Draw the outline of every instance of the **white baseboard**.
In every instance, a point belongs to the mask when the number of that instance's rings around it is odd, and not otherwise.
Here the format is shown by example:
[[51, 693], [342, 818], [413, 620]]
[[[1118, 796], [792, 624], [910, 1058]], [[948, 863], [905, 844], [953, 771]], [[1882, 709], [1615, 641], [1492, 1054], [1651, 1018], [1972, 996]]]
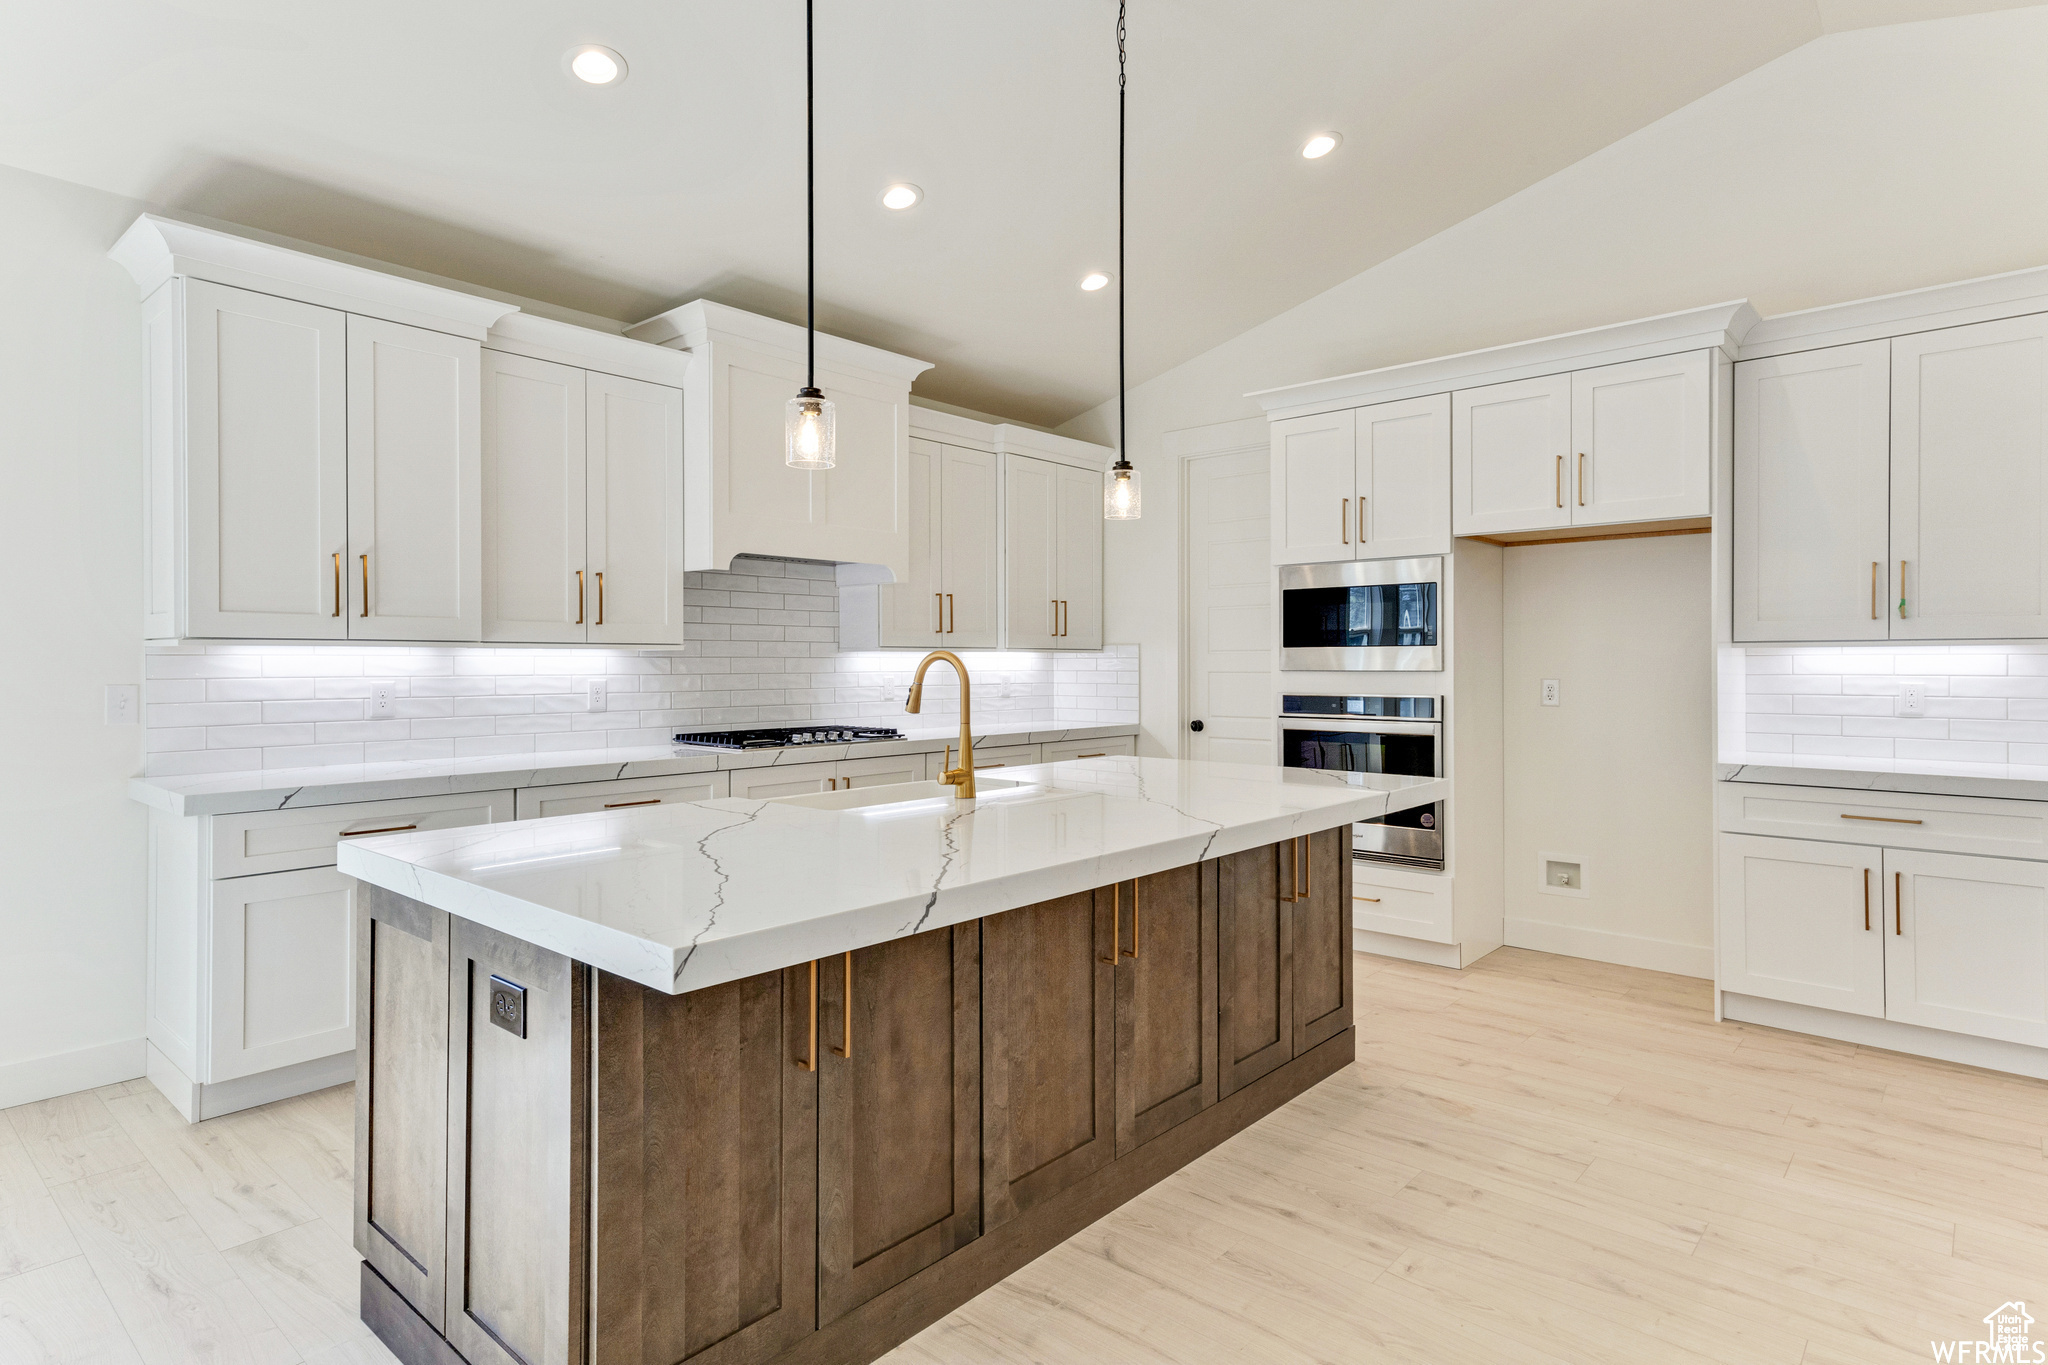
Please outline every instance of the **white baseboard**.
[[1713, 947], [1534, 920], [1508, 918], [1505, 928], [1505, 943], [1509, 946], [1712, 980], [1714, 974]]
[[144, 1039], [138, 1037], [0, 1066], [0, 1109], [11, 1107], [140, 1077], [144, 1074]]
[[1460, 945], [1438, 943], [1353, 927], [1354, 950], [1425, 964], [1455, 969], [1462, 967]]
[[1723, 1017], [1877, 1048], [2048, 1080], [2048, 1050], [1997, 1039], [1987, 1039], [1909, 1024], [1723, 991], [1721, 997]]
[[355, 1053], [351, 1051], [225, 1081], [203, 1084], [193, 1081], [154, 1045], [148, 1046], [147, 1077], [191, 1123], [342, 1084], [355, 1079]]

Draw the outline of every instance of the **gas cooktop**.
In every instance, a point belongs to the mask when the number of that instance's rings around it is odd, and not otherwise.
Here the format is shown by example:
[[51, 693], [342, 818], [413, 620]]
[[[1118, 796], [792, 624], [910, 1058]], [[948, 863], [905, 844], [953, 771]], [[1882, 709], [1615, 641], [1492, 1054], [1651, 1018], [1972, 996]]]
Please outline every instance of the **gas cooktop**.
[[900, 740], [904, 737], [899, 730], [888, 728], [833, 725], [775, 727], [737, 730], [676, 733], [674, 743], [728, 750], [793, 747], [807, 745]]

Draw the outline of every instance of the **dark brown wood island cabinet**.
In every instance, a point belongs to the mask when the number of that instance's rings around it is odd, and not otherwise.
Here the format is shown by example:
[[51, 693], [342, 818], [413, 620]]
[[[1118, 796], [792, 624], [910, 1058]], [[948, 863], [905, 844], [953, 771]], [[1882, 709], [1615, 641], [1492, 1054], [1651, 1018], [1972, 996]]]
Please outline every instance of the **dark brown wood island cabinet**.
[[364, 883], [358, 901], [359, 1049], [356, 1242], [364, 1256], [362, 1315], [407, 1365], [792, 1365], [870, 1360], [1353, 1059], [1348, 825], [675, 996], [648, 988]]

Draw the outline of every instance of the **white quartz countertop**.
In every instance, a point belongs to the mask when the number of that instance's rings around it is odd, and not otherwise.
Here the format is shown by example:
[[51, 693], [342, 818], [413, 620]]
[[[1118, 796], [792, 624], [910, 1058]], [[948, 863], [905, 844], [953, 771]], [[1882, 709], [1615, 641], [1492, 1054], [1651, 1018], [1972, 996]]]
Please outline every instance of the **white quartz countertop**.
[[[958, 722], [949, 725], [899, 726], [905, 739], [737, 751], [670, 745], [513, 754], [450, 760], [425, 760], [130, 779], [131, 798], [172, 815], [212, 815], [310, 807], [365, 801], [610, 780], [941, 751], [943, 745], [957, 744]], [[1042, 726], [976, 727], [976, 746], [1076, 741], [1138, 734], [1138, 724], [1128, 722], [1061, 728]]]
[[1901, 793], [2048, 801], [2048, 780], [2004, 776], [1922, 773], [1799, 765], [1724, 764], [1719, 767], [1720, 781]]
[[650, 987], [676, 994], [1444, 799], [1448, 782], [1437, 779], [1148, 758], [1110, 757], [1010, 769], [1002, 776], [1021, 785], [986, 792], [972, 804], [941, 798], [894, 806], [834, 811], [763, 800], [725, 799], [353, 840], [339, 850], [339, 871]]

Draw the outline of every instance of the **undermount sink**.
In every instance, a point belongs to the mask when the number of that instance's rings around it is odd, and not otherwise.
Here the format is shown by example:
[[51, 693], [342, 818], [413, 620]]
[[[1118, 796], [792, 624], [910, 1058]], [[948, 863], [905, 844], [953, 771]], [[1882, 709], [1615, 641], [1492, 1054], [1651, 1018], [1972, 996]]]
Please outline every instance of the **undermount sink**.
[[[936, 800], [953, 801], [957, 799], [957, 788], [935, 780], [920, 781], [770, 798], [773, 803], [794, 805], [819, 809], [844, 810]], [[976, 777], [977, 795], [992, 794], [997, 791], [1027, 785], [1021, 782], [1004, 779]]]

